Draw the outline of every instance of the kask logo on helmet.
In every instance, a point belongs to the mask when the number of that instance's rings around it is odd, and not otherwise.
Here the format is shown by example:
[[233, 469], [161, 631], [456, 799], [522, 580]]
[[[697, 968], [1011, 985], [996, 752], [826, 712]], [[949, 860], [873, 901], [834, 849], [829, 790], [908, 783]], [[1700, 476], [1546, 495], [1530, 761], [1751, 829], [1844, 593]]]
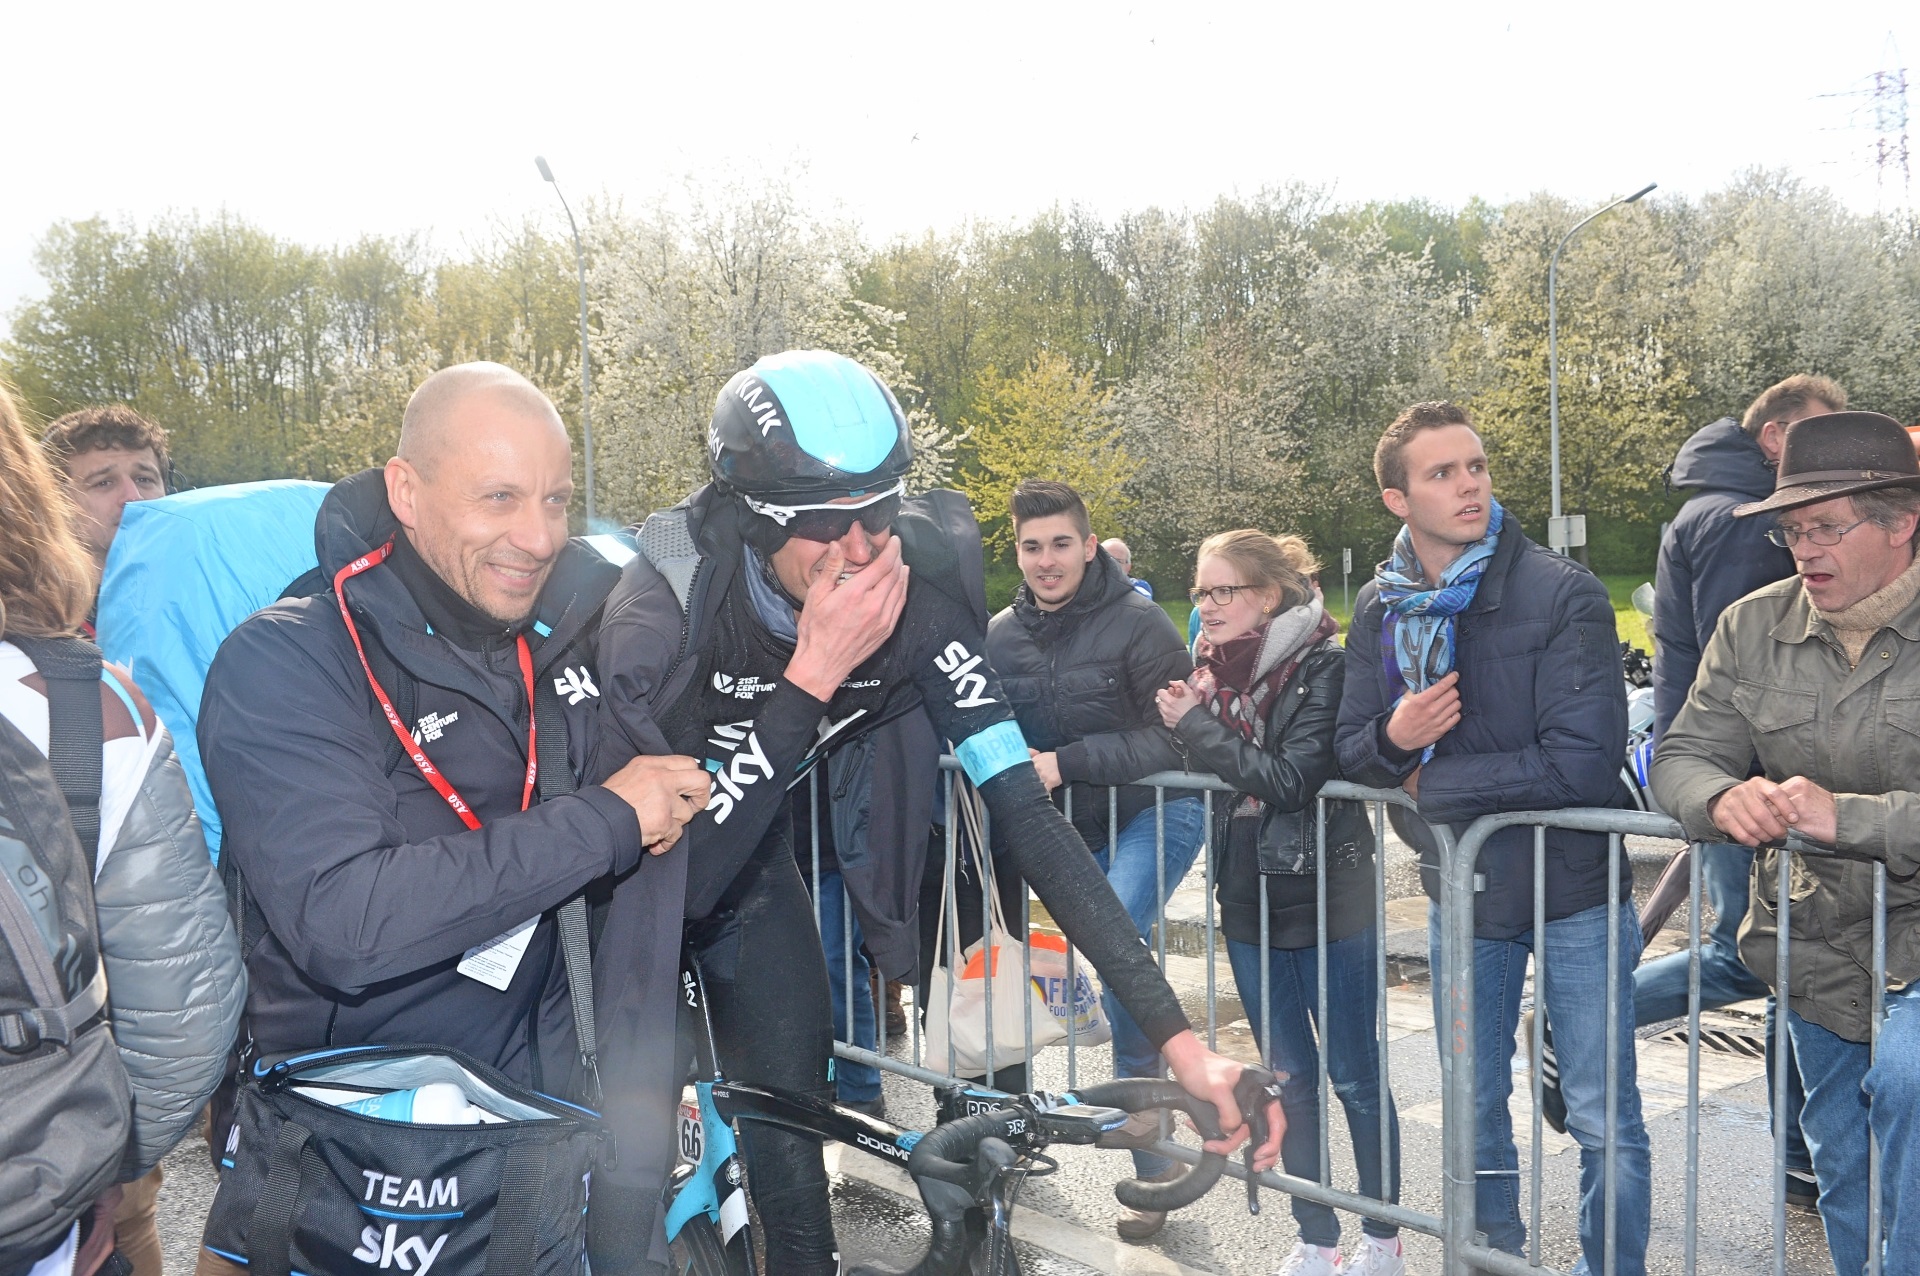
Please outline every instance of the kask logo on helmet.
[[779, 414], [779, 405], [772, 392], [762, 381], [754, 378], [747, 378], [736, 387], [735, 394], [754, 417], [763, 438], [776, 426], [785, 425]]

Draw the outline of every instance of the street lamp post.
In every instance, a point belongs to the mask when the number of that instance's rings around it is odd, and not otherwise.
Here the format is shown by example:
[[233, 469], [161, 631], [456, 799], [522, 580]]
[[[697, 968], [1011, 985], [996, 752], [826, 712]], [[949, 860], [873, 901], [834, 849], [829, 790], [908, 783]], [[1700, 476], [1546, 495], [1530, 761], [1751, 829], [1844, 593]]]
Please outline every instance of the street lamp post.
[[596, 513], [594, 478], [594, 447], [590, 413], [591, 383], [588, 320], [588, 292], [583, 249], [575, 220], [553, 173], [544, 157], [536, 155], [536, 165], [542, 178], [553, 186], [567, 216], [576, 252], [576, 262], [579, 280], [583, 441], [584, 445], [585, 514], [588, 530], [592, 531]]
[[[1634, 193], [1615, 200], [1580, 221], [1564, 235], [1550, 257], [1549, 278], [1549, 349], [1551, 502], [1552, 526], [1557, 529], [1562, 515], [1557, 345], [1557, 264], [1562, 251], [1580, 230], [1612, 209], [1636, 202], [1656, 188], [1657, 183], [1650, 183]], [[1550, 530], [1550, 545], [1554, 538]]]

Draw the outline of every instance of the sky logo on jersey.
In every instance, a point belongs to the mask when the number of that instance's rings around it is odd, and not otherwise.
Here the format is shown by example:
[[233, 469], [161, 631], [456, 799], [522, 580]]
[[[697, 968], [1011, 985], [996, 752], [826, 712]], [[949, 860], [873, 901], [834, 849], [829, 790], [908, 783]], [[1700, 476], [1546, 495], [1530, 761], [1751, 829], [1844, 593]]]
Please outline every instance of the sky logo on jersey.
[[562, 669], [563, 676], [554, 678], [555, 695], [567, 698], [568, 705], [577, 705], [590, 696], [598, 698], [600, 694], [587, 667], [569, 668]]
[[714, 811], [715, 824], [723, 824], [731, 813], [736, 803], [744, 797], [744, 789], [764, 778], [771, 778], [774, 770], [759, 743], [751, 718], [741, 722], [716, 725], [708, 743], [711, 747], [730, 755], [730, 760], [710, 758], [707, 765], [712, 775], [707, 809]]
[[986, 695], [987, 681], [985, 675], [974, 671], [983, 663], [983, 656], [971, 654], [962, 643], [956, 641], [949, 644], [941, 654], [935, 658], [935, 666], [953, 682], [956, 695], [955, 706], [961, 708], [979, 707], [996, 703], [995, 698]]

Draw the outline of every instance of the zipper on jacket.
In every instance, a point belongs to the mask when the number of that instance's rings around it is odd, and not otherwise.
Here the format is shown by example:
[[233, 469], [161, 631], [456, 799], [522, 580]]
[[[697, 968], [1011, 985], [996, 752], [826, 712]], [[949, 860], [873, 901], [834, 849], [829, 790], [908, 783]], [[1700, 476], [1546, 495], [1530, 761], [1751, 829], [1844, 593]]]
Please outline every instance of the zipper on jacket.
[[695, 565], [694, 572], [690, 578], [684, 607], [682, 632], [673, 667], [677, 668], [686, 658], [689, 653], [696, 606], [700, 599], [699, 587], [711, 561], [709, 556], [701, 555]]

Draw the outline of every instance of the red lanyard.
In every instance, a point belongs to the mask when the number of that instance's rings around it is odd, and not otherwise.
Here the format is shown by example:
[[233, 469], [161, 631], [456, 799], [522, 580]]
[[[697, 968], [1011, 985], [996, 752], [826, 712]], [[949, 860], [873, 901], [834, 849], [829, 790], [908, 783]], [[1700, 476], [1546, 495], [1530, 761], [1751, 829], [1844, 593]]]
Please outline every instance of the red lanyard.
[[[372, 689], [389, 724], [421, 774], [442, 797], [471, 831], [481, 828], [481, 822], [464, 799], [432, 762], [398, 715], [386, 690], [382, 687], [368, 663], [360, 636], [344, 597], [344, 582], [384, 562], [392, 550], [391, 540], [377, 550], [346, 565], [334, 577], [334, 587], [341, 614]], [[534, 670], [529, 646], [523, 634], [516, 639], [518, 658], [528, 698], [527, 764], [521, 810], [528, 810], [537, 780], [537, 729], [534, 705]]]

